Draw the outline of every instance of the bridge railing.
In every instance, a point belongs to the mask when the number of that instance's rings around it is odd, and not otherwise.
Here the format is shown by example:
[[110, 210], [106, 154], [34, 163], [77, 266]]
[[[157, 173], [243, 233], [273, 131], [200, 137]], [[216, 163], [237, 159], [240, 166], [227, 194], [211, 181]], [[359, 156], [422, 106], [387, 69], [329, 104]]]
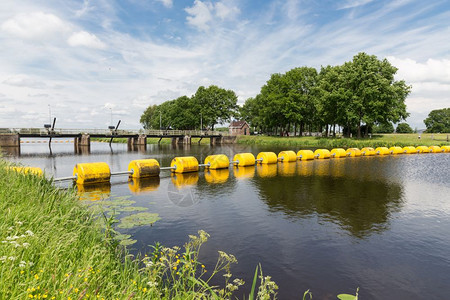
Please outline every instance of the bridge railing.
[[[52, 133], [57, 135], [59, 134], [63, 135], [64, 134], [68, 135], [72, 134], [75, 135], [79, 134], [102, 135], [110, 135], [114, 132], [114, 135], [136, 135], [143, 134], [157, 136], [175, 135], [204, 136], [209, 136], [213, 135], [220, 136], [227, 136], [230, 134], [228, 132], [220, 131], [216, 131], [184, 130], [142, 130], [144, 129], [136, 130], [128, 130], [124, 129], [120, 130], [100, 129], [67, 129], [55, 128]], [[0, 134], [29, 134], [45, 136], [49, 134], [49, 130], [45, 128], [0, 128]]]

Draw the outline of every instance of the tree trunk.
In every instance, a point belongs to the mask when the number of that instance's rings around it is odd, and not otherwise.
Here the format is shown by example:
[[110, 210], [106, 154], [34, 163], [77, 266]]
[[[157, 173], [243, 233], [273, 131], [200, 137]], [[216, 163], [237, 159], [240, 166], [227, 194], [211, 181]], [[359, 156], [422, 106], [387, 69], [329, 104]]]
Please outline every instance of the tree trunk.
[[359, 120], [357, 130], [357, 137], [360, 138], [361, 138], [361, 120]]
[[329, 126], [330, 125], [326, 124], [325, 130], [326, 128], [325, 137], [328, 137]]
[[300, 121], [300, 130], [299, 135], [302, 136], [303, 136], [304, 126], [303, 120], [301, 123]]
[[366, 122], [366, 125], [364, 137], [368, 137], [369, 131], [369, 126]]

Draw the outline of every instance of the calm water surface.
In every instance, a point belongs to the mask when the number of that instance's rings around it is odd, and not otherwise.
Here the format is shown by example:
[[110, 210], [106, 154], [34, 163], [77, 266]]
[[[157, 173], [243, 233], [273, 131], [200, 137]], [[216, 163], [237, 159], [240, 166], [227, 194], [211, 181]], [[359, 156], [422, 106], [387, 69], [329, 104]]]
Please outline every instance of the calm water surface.
[[[212, 236], [202, 250], [201, 259], [207, 267], [212, 268], [220, 250], [234, 254], [240, 262], [231, 269], [234, 275], [245, 280], [249, 288], [256, 265], [261, 262], [265, 275], [271, 275], [280, 287], [278, 295], [280, 299], [300, 299], [305, 290], [310, 289], [315, 299], [335, 299], [336, 294], [344, 292], [351, 293], [359, 286], [361, 299], [450, 299], [450, 153], [351, 158], [279, 164], [172, 176], [167, 172], [162, 172], [160, 179], [129, 181], [123, 177], [113, 177], [111, 185], [104, 186], [95, 194], [102, 198], [124, 196], [160, 215], [161, 219], [152, 226], [144, 226], [121, 231], [132, 234], [137, 243], [132, 246], [132, 252], [146, 251], [156, 240], [167, 246], [183, 245], [189, 234], [194, 234], [202, 228]], [[201, 162], [207, 155], [223, 153], [230, 157], [239, 152], [279, 151], [283, 149], [241, 146], [237, 145], [220, 147], [200, 146], [180, 147], [149, 145], [146, 151], [127, 151], [126, 144], [112, 144], [92, 143], [90, 152], [75, 154], [71, 143], [55, 143], [51, 155], [47, 144], [22, 144], [20, 154], [9, 150], [8, 159], [28, 165], [44, 168], [47, 173], [59, 177], [71, 176], [75, 163], [103, 161], [108, 163], [113, 171], [124, 171], [132, 159], [156, 158], [162, 166], [169, 166], [173, 156], [193, 155]], [[238, 296], [249, 292], [244, 288]]]

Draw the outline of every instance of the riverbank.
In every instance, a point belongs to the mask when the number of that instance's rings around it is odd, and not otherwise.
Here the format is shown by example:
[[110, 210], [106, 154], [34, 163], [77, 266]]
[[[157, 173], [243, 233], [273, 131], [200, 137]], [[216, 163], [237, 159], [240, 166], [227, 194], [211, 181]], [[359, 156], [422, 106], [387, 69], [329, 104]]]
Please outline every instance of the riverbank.
[[[169, 145], [173, 142], [171, 138], [164, 138], [160, 140], [159, 138], [147, 138], [147, 144], [158, 144], [158, 142], [162, 145]], [[201, 138], [192, 138], [191, 141], [192, 144], [198, 144], [199, 140], [200, 141], [200, 145], [208, 145], [210, 144], [210, 140], [209, 138], [205, 138], [201, 140], [199, 139]], [[115, 143], [127, 143], [129, 139], [125, 138], [114, 138], [113, 141]], [[93, 138], [90, 140], [100, 142], [105, 142], [109, 143], [110, 139], [111, 138]]]
[[336, 148], [347, 148], [354, 147], [358, 148], [369, 147], [387, 147], [398, 146], [402, 147], [409, 146], [418, 146], [423, 145], [428, 146], [437, 145], [435, 146], [450, 145], [445, 134], [420, 134], [420, 140], [419, 138], [419, 134], [386, 134], [382, 135], [375, 135], [371, 138], [362, 139], [350, 138], [336, 138], [314, 137], [288, 137], [266, 136], [238, 136], [237, 143], [247, 145], [257, 145], [278, 147], [280, 146], [300, 148], [325, 148], [329, 149]]
[[[168, 248], [155, 244], [153, 252], [141, 257], [132, 257], [124, 247], [120, 246], [113, 227], [115, 220], [110, 217], [93, 215], [87, 206], [80, 204], [74, 190], [61, 190], [44, 177], [17, 173], [9, 169], [10, 163], [0, 160], [0, 270], [0, 293], [3, 299], [83, 299], [87, 298], [110, 299], [228, 299], [242, 283], [239, 279], [233, 280], [230, 270], [230, 265], [237, 262], [235, 257], [219, 251], [218, 263], [214, 269], [208, 270], [198, 260], [198, 254], [201, 247], [208, 239], [208, 234], [202, 231], [196, 236], [190, 236], [188, 241], [182, 249], [178, 247]], [[216, 275], [225, 278], [223, 288], [209, 286], [210, 279]], [[261, 278], [261, 286], [266, 287], [271, 282]], [[274, 290], [265, 289], [265, 293], [273, 294]]]

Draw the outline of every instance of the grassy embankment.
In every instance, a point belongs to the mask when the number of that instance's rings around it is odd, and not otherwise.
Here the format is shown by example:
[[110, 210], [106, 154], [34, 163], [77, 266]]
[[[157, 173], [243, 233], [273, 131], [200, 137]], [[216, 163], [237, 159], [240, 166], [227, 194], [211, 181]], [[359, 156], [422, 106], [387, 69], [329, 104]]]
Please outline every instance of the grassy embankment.
[[301, 148], [325, 148], [330, 149], [339, 147], [343, 148], [358, 147], [356, 148], [369, 147], [387, 147], [398, 146], [402, 147], [409, 146], [418, 146], [422, 145], [429, 146], [434, 145], [439, 146], [446, 145], [450, 145], [450, 142], [447, 142], [447, 134], [420, 134], [421, 138], [419, 139], [417, 134], [386, 134], [382, 135], [375, 135], [371, 138], [360, 139], [352, 138], [335, 138], [313, 137], [287, 137], [265, 136], [239, 136], [237, 142], [239, 144], [273, 146], [281, 146]]
[[[116, 241], [113, 227], [114, 219], [93, 215], [87, 206], [80, 204], [73, 190], [66, 191], [59, 189], [44, 177], [17, 173], [8, 169], [9, 163], [0, 159], [0, 294], [2, 299], [146, 299], [216, 299], [231, 298], [231, 293], [243, 283], [239, 279], [231, 280], [230, 265], [236, 262], [235, 257], [219, 251], [218, 262], [214, 270], [207, 270], [197, 259], [201, 245], [208, 239], [207, 233], [200, 231], [197, 236], [191, 236], [183, 248], [167, 248], [157, 245], [153, 246], [155, 250], [147, 256], [134, 258]], [[259, 298], [273, 293], [274, 283], [265, 277], [260, 276], [260, 287], [254, 297]], [[209, 280], [217, 273], [224, 274], [224, 288], [210, 287]]]

